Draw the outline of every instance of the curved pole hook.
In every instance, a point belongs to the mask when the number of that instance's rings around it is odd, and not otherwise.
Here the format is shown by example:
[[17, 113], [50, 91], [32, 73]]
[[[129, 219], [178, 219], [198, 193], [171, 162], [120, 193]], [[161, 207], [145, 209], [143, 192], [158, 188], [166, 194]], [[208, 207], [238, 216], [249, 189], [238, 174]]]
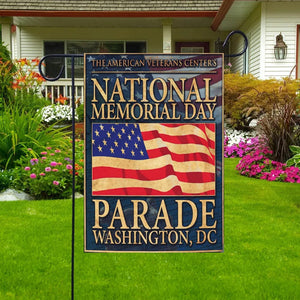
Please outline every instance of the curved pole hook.
[[246, 51], [248, 47], [248, 40], [244, 32], [240, 31], [241, 30], [237, 30], [229, 33], [224, 42], [222, 46], [223, 48], [227, 44], [231, 36], [235, 34], [239, 34], [243, 36], [244, 40], [244, 49], [240, 52], [236, 54], [233, 54], [225, 55], [225, 57], [236, 57], [244, 54]]
[[40, 61], [38, 66], [39, 72], [43, 78], [47, 81], [55, 81], [61, 78], [63, 74], [65, 67], [63, 64], [57, 76], [53, 78], [50, 78], [45, 75], [42, 68], [43, 62], [48, 58], [72, 58], [72, 60], [77, 57], [83, 57], [83, 54], [51, 54], [44, 56]]

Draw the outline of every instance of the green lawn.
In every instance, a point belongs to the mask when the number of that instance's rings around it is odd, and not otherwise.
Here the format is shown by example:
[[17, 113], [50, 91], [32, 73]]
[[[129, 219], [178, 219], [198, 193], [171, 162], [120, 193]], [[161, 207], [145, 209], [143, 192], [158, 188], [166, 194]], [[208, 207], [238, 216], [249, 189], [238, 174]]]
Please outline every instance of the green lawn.
[[[76, 205], [75, 286], [75, 299], [124, 299], [128, 300], [135, 299], [262, 299], [300, 299], [300, 238], [299, 234], [300, 222], [299, 212], [300, 200], [300, 184], [266, 182], [239, 176], [235, 170], [236, 159], [225, 159], [225, 242], [224, 253], [117, 254], [83, 253], [83, 199], [78, 199]], [[0, 299], [70, 299], [71, 226], [71, 200], [53, 200], [41, 201], [0, 202]]]

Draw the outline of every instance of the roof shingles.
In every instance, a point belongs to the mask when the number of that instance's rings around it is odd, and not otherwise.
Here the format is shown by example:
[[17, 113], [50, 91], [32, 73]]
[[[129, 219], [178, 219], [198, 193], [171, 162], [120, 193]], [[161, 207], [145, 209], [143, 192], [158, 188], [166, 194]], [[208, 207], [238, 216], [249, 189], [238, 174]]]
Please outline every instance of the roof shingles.
[[23, 1], [25, 0], [0, 0], [0, 11], [11, 10], [25, 10], [48, 11], [134, 11], [193, 11], [218, 11], [218, 10], [223, 0], [180, 0], [182, 1], [175, 0], [171, 1], [167, 0], [112, 0], [108, 1], [102, 0], [49, 0], [45, 1], [31, 0]]

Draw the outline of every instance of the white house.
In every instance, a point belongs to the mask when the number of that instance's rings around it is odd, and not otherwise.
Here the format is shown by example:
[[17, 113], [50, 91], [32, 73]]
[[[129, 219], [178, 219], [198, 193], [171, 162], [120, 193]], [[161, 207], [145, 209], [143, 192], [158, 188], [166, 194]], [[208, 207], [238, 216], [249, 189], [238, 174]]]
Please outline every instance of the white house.
[[[300, 77], [300, 68], [299, 64], [300, 52], [300, 1], [294, 0], [226, 0], [222, 1], [208, 0], [140, 0], [112, 0], [108, 1], [80, 0], [0, 0], [0, 22], [2, 29], [2, 39], [11, 51], [13, 58], [31, 58], [42, 57], [47, 54], [97, 52], [137, 53], [142, 52], [154, 53], [199, 52], [224, 52], [233, 54], [240, 52], [244, 45], [244, 40], [240, 34], [230, 37], [230, 46], [224, 49], [220, 46], [230, 31], [239, 30], [245, 33], [249, 41], [249, 47], [245, 54], [236, 58], [230, 58], [233, 70], [247, 73], [251, 73], [260, 78]], [[66, 61], [64, 78], [55, 83], [45, 83], [52, 96], [54, 90], [64, 95], [70, 95], [70, 70]], [[287, 47], [287, 55], [285, 59], [277, 60], [274, 55], [274, 47], [276, 43], [276, 38], [280, 32]], [[79, 58], [76, 62], [76, 92], [79, 98], [82, 94], [83, 76], [83, 63]], [[56, 75], [63, 61], [57, 59], [46, 62], [46, 72], [50, 77]]]

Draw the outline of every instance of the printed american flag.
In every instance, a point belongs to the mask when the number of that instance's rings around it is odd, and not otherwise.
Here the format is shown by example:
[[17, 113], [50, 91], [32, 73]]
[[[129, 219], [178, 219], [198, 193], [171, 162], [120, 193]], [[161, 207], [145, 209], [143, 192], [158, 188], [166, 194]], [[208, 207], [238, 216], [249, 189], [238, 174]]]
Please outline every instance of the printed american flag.
[[193, 124], [107, 124], [93, 123], [92, 128], [92, 195], [140, 196], [175, 195], [215, 195], [215, 124], [203, 123]]

